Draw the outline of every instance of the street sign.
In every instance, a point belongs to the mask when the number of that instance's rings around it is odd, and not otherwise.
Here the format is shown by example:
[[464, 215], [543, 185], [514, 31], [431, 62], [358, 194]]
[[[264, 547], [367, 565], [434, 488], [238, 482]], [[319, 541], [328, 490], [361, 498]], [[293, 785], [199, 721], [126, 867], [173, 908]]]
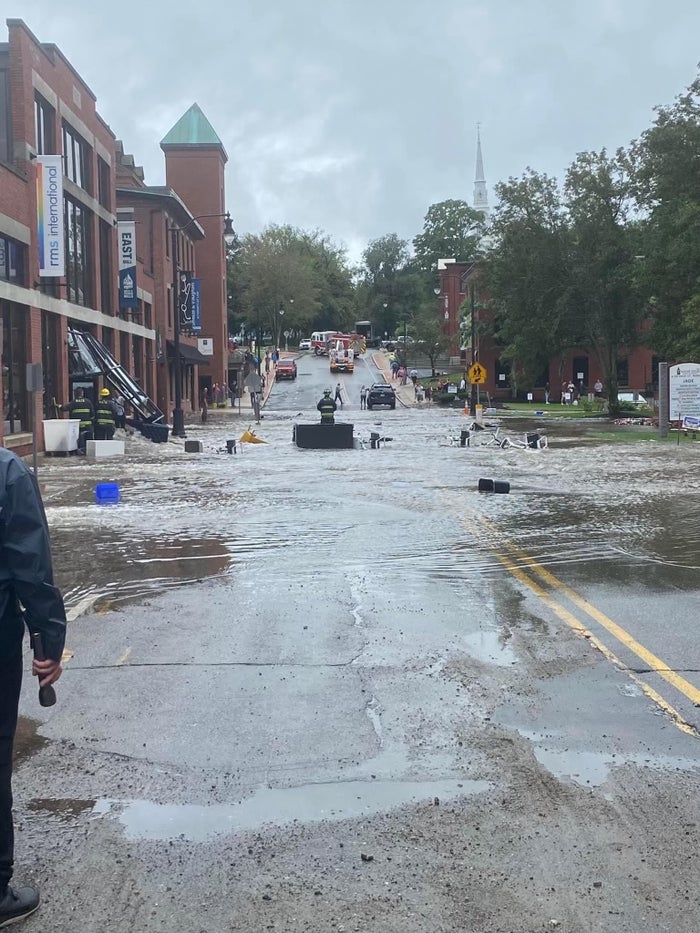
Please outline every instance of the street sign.
[[468, 370], [468, 377], [471, 384], [485, 384], [487, 375], [487, 369], [479, 363], [473, 363]]

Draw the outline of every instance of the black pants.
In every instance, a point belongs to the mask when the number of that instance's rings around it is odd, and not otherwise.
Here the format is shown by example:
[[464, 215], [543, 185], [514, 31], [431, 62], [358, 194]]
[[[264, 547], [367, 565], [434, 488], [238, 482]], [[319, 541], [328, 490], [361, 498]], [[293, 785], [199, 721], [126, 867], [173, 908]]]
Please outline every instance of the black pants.
[[115, 426], [111, 424], [98, 424], [95, 428], [95, 440], [110, 440], [113, 438], [115, 430]]
[[22, 677], [22, 648], [21, 637], [11, 640], [6, 637], [0, 639], [0, 897], [4, 896], [7, 885], [12, 876], [14, 855], [14, 836], [12, 810], [12, 792], [11, 785], [13, 744], [17, 723], [18, 707]]

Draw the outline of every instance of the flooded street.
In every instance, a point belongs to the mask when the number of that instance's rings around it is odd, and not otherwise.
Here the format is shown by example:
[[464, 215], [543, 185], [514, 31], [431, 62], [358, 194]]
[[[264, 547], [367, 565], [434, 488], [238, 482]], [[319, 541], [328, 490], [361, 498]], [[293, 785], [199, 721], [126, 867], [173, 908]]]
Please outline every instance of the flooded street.
[[[56, 575], [72, 614], [57, 707], [43, 711], [27, 677], [17, 749], [18, 875], [31, 875], [45, 891], [45, 906], [25, 930], [72, 929], [120, 931], [365, 931], [395, 933], [486, 931], [697, 931], [696, 861], [700, 820], [700, 507], [697, 445], [663, 444], [611, 432], [606, 423], [498, 418], [499, 434], [520, 441], [529, 431], [547, 434], [547, 449], [459, 445], [465, 414], [433, 407], [359, 411], [359, 386], [379, 378], [369, 359], [342, 382], [345, 404], [335, 418], [354, 422], [358, 450], [299, 450], [291, 443], [294, 422], [318, 420], [315, 405], [324, 387], [335, 383], [326, 361], [303, 355], [297, 380], [275, 385], [256, 431], [265, 444], [225, 446], [252, 423], [232, 411], [211, 412], [208, 423], [187, 425], [188, 438], [202, 440], [203, 454], [186, 454], [179, 439], [157, 445], [132, 436], [123, 461], [46, 460], [39, 471], [53, 540]], [[94, 504], [98, 482], [119, 482], [121, 502], [113, 507]], [[508, 495], [478, 493], [480, 477], [507, 481]], [[372, 450], [371, 431], [392, 439]]]

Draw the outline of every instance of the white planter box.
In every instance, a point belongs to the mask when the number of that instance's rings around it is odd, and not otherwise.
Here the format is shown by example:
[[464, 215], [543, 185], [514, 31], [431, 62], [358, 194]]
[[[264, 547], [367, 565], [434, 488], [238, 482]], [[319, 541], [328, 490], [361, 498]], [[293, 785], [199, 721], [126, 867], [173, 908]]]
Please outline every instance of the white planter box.
[[43, 421], [45, 449], [47, 453], [58, 452], [68, 452], [77, 450], [78, 446], [80, 420], [76, 419], [52, 419]]
[[101, 458], [115, 456], [123, 456], [125, 452], [125, 445], [123, 441], [111, 440], [88, 440], [86, 443], [86, 452], [88, 457]]

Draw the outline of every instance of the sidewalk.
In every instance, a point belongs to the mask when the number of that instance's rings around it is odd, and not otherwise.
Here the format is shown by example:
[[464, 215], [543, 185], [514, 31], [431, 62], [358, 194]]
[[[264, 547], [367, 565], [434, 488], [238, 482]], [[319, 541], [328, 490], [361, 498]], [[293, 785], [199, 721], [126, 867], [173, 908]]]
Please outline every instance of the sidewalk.
[[[221, 408], [210, 405], [207, 413], [209, 418], [227, 414], [234, 414], [249, 419], [254, 417], [249, 390], [244, 387], [241, 397], [227, 402], [226, 406]], [[262, 373], [265, 377], [262, 406], [263, 408], [269, 396], [275, 381], [275, 367], [272, 362], [268, 374]], [[283, 351], [279, 354], [281, 359], [294, 358], [298, 355], [290, 351]]]
[[382, 373], [387, 384], [391, 385], [395, 392], [397, 399], [403, 407], [421, 407], [429, 404], [425, 402], [419, 403], [416, 401], [413, 383], [407, 378], [406, 384], [402, 385], [400, 380], [396, 379], [392, 379], [391, 369], [388, 354], [381, 351], [374, 351], [372, 354], [372, 360], [375, 365]]

